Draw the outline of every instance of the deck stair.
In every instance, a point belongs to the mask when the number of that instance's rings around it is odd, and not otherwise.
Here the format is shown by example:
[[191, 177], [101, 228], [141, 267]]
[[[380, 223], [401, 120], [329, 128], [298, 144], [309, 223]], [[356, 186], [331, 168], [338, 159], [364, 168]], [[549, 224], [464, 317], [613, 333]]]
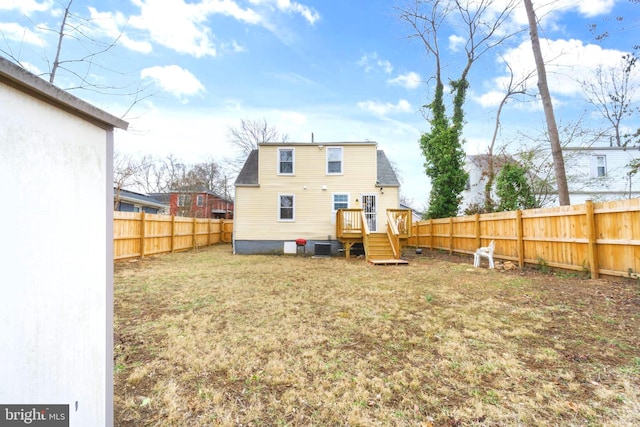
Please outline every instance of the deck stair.
[[386, 233], [370, 233], [365, 249], [368, 261], [373, 264], [378, 265], [392, 264], [393, 265], [401, 265], [408, 264], [408, 261], [401, 259], [395, 258], [392, 246]]
[[367, 261], [373, 264], [380, 265], [390, 264], [395, 265], [408, 264], [408, 261], [401, 259], [402, 249], [407, 243], [410, 236], [411, 224], [411, 211], [407, 209], [387, 209], [386, 216], [386, 224], [379, 228], [387, 230], [384, 232], [370, 232], [369, 221], [365, 215], [363, 209], [357, 208], [349, 209], [339, 209], [336, 214], [336, 235], [339, 241], [343, 244], [346, 258], [350, 259], [350, 251], [354, 244], [362, 243]]

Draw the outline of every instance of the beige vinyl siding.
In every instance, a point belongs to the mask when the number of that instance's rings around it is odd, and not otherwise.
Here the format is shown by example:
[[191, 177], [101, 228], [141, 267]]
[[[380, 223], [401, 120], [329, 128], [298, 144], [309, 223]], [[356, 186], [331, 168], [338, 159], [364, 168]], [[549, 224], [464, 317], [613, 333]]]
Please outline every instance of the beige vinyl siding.
[[[338, 193], [348, 194], [351, 209], [356, 207], [356, 199], [360, 202], [362, 193], [378, 195], [378, 230], [383, 232], [386, 221], [386, 208], [398, 208], [398, 188], [385, 188], [382, 195], [376, 184], [377, 145], [372, 144], [363, 144], [343, 145], [343, 175], [326, 175], [326, 147], [340, 146], [328, 144], [322, 147], [315, 145], [294, 144], [294, 166], [295, 174], [290, 176], [278, 175], [278, 148], [290, 147], [284, 144], [259, 146], [259, 187], [236, 187], [235, 240], [292, 240], [299, 238], [314, 240], [335, 239], [335, 224], [332, 220], [333, 194]], [[295, 221], [278, 221], [279, 194], [295, 194]]]

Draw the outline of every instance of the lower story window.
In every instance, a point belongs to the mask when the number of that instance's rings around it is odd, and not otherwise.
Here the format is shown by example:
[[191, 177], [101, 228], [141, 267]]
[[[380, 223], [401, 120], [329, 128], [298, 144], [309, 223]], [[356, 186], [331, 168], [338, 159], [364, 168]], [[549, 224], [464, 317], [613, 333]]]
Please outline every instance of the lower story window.
[[349, 207], [348, 204], [348, 194], [341, 194], [337, 193], [333, 195], [333, 211], [336, 211], [340, 209], [346, 209]]
[[284, 221], [293, 221], [294, 219], [295, 198], [294, 195], [279, 195], [279, 220]]

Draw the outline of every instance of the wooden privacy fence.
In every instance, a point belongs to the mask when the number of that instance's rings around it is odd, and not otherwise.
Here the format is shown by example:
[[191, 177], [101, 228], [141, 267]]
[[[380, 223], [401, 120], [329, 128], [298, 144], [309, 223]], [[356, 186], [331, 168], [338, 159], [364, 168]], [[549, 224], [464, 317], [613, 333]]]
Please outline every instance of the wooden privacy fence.
[[526, 264], [543, 265], [565, 269], [586, 271], [590, 272], [592, 278], [598, 278], [600, 274], [614, 276], [639, 277], [640, 267], [640, 198], [619, 201], [594, 203], [589, 201], [583, 205], [566, 206], [487, 214], [421, 221], [413, 224], [409, 245], [460, 253], [471, 254], [480, 246], [485, 246], [493, 239], [496, 244], [494, 258], [515, 261], [521, 268]]
[[232, 238], [233, 220], [179, 217], [153, 214], [125, 212], [115, 211], [114, 216], [114, 260], [124, 259], [193, 249], [214, 244], [231, 242]]

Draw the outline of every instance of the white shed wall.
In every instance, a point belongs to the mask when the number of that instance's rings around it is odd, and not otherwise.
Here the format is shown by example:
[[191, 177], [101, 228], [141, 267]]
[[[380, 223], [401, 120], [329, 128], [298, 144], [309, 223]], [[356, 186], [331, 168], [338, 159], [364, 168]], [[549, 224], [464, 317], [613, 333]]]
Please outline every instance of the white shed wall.
[[112, 331], [112, 251], [111, 220], [108, 205], [112, 197], [110, 190], [112, 133], [12, 88], [0, 84], [0, 187], [4, 202], [0, 216], [3, 224], [0, 314], [0, 402], [4, 404], [69, 404], [71, 426], [112, 425], [112, 351], [110, 338]]

